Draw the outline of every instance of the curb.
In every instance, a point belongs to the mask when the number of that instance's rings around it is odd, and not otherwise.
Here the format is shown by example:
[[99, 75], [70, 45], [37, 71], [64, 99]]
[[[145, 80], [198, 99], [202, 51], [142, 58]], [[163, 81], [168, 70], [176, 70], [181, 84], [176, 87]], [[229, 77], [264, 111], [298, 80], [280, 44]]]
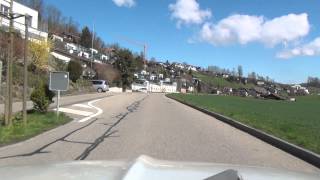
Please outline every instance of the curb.
[[319, 168], [320, 168], [320, 155], [298, 146], [291, 143], [285, 141], [272, 135], [266, 133], [262, 131], [251, 127], [237, 121], [233, 119], [211, 111], [198, 107], [188, 103], [166, 95], [169, 98], [179, 102], [190, 107], [200, 111], [217, 119], [232, 126], [249, 134], [263, 141], [284, 151], [309, 163]]

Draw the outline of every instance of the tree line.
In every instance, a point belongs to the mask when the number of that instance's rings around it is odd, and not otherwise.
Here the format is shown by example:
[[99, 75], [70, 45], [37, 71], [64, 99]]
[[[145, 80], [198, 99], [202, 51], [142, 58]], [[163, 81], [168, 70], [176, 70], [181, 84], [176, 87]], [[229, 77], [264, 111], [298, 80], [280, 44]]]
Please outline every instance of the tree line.
[[86, 26], [81, 29], [80, 30], [79, 23], [72, 18], [73, 17], [68, 17], [64, 16], [62, 12], [58, 8], [53, 5], [48, 5], [42, 0], [18, 0], [16, 1], [38, 11], [39, 15], [38, 16], [38, 21], [39, 29], [46, 31], [50, 34], [62, 34], [64, 33], [73, 35], [78, 37], [79, 44], [87, 48], [91, 48], [92, 44], [92, 38], [94, 36], [93, 47], [98, 50], [104, 52], [107, 46], [105, 42], [95, 33], [94, 33]]

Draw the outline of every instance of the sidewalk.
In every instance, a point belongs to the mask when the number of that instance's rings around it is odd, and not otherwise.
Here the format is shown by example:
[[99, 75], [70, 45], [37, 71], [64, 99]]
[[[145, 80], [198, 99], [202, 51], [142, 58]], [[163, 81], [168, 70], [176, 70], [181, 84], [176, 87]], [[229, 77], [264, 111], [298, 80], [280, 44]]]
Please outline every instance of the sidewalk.
[[[113, 94], [113, 93], [108, 92], [106, 93], [93, 93], [70, 96], [71, 95], [66, 96], [62, 96], [60, 99], [60, 106], [64, 106], [76, 103], [81, 103], [79, 102], [87, 101], [100, 98], [109, 96]], [[13, 105], [13, 113], [18, 112], [22, 110], [22, 102], [14, 102]], [[28, 101], [27, 104], [27, 108], [28, 110], [33, 108], [33, 103], [30, 101]], [[0, 104], [0, 114], [3, 114], [4, 112], [4, 104]], [[56, 106], [56, 96], [54, 99], [55, 102], [51, 104], [49, 108], [55, 108]]]

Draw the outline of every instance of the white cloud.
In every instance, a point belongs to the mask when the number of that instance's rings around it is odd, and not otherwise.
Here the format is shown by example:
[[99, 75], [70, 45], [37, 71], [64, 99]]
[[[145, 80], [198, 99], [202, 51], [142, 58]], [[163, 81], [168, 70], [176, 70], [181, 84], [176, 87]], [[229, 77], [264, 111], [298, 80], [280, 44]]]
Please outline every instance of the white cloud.
[[172, 18], [177, 20], [177, 23], [178, 27], [183, 24], [200, 24], [204, 22], [204, 21], [212, 16], [211, 11], [208, 9], [204, 10], [200, 9], [200, 6], [196, 0], [177, 0], [175, 4], [170, 4], [169, 6], [169, 10], [172, 12], [171, 16]]
[[132, 7], [136, 4], [135, 0], [112, 0], [117, 6], [122, 7], [130, 7], [128, 8]]
[[279, 58], [286, 59], [292, 58], [298, 56], [313, 56], [320, 55], [320, 36], [309, 43], [296, 47], [292, 49], [282, 51], [277, 54], [278, 59]]
[[284, 16], [278, 17], [271, 20], [267, 20], [262, 16], [238, 15], [240, 14], [233, 15], [221, 20], [215, 24], [209, 23], [205, 23], [202, 28], [200, 32], [200, 40], [206, 42], [216, 45], [238, 43], [242, 44], [246, 44], [252, 42], [261, 42], [268, 46], [274, 46], [280, 43], [288, 44], [286, 42], [291, 42], [297, 40], [302, 37], [306, 36], [309, 32], [310, 26], [308, 20], [308, 15], [304, 13], [302, 14], [291, 14]]

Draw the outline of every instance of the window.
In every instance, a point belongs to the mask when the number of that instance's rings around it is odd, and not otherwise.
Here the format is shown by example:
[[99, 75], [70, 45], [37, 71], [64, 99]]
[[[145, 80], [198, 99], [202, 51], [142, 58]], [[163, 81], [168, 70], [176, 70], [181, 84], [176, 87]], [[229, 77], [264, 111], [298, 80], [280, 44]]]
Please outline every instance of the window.
[[1, 12], [7, 15], [9, 14], [9, 7], [2, 4], [1, 5]]
[[95, 85], [101, 85], [102, 83], [102, 81], [93, 81], [91, 82]]
[[29, 16], [28, 24], [27, 24], [30, 28], [32, 25], [32, 21], [33, 17], [31, 16]]

